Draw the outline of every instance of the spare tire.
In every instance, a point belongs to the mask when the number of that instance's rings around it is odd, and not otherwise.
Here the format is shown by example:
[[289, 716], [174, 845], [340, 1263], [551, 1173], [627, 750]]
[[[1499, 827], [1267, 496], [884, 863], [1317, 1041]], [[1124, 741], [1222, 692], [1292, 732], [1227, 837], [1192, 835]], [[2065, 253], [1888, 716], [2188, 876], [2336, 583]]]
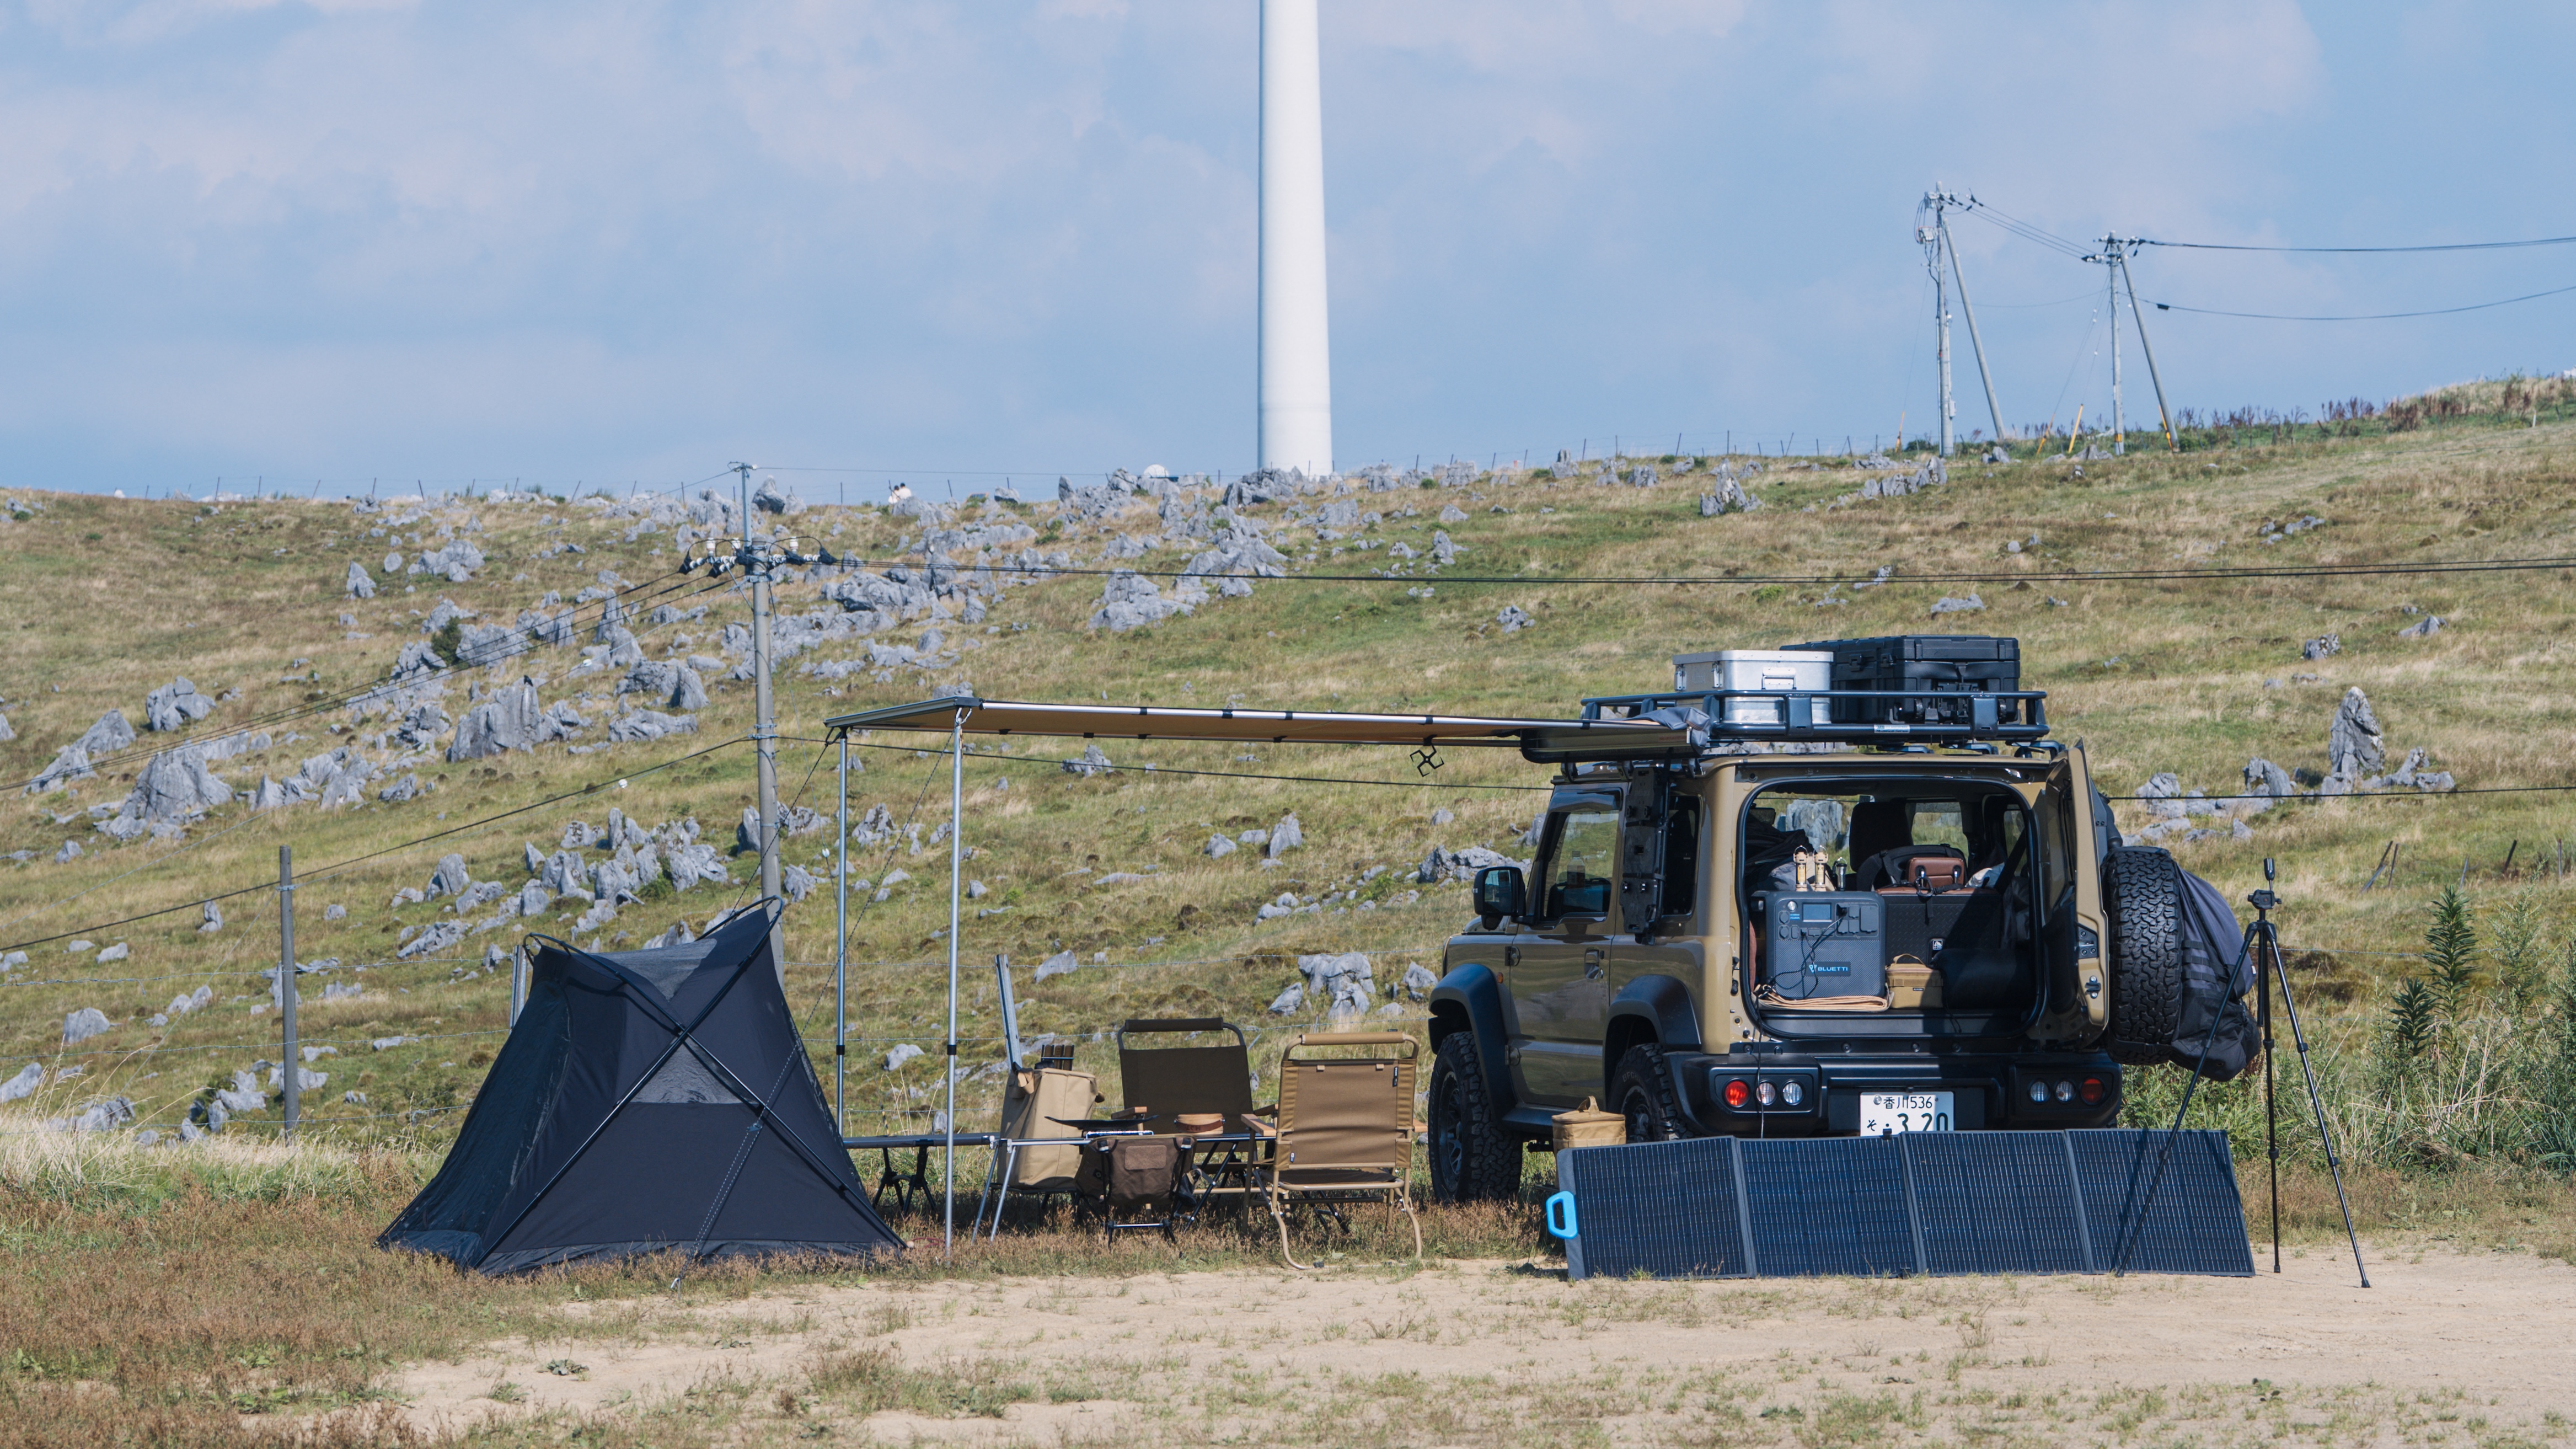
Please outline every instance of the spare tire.
[[2115, 1060], [2130, 1065], [2150, 1065], [2167, 1059], [2167, 1051], [2177, 1034], [2184, 987], [2184, 876], [2177, 862], [2163, 849], [2123, 847], [2110, 850], [2103, 868], [2111, 998], [2104, 1047]]

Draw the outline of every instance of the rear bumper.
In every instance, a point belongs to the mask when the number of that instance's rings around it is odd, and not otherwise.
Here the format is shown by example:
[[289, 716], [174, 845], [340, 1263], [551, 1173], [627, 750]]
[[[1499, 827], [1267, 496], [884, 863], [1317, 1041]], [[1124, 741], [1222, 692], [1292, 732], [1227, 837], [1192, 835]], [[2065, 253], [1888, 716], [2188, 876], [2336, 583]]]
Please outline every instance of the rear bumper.
[[[1864, 1093], [1950, 1092], [1957, 1130], [2056, 1130], [2113, 1126], [2123, 1101], [2121, 1068], [2103, 1053], [1891, 1055], [1806, 1055], [1777, 1052], [1718, 1054], [1679, 1052], [1669, 1055], [1684, 1109], [1702, 1135], [1785, 1137], [1857, 1134]], [[1743, 1082], [1742, 1106], [1730, 1104], [1728, 1087]], [[2099, 1101], [2083, 1101], [2085, 1083], [2099, 1084]]]

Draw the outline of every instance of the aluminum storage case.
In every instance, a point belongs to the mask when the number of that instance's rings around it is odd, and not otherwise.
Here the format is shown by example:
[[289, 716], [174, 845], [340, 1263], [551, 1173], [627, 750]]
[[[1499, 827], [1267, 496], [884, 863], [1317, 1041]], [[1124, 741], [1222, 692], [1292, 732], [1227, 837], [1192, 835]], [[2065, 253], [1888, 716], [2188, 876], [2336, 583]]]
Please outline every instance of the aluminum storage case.
[[[1736, 690], [1790, 692], [1823, 692], [1831, 688], [1835, 655], [1823, 650], [1725, 650], [1674, 656], [1675, 691]], [[1723, 702], [1721, 723], [1732, 725], [1781, 725], [1786, 721], [1785, 702], [1777, 699], [1731, 699]]]

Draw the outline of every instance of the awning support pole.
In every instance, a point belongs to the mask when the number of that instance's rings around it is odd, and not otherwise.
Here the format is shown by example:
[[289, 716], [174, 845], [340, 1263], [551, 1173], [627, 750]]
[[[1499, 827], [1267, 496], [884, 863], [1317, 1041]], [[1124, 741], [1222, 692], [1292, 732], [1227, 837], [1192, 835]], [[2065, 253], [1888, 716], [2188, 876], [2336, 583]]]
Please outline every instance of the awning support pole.
[[963, 729], [968, 710], [959, 708], [952, 727], [952, 793], [950, 826], [951, 864], [950, 921], [948, 932], [948, 1018], [946, 1048], [947, 1078], [945, 1124], [945, 1209], [943, 1235], [943, 1259], [952, 1261], [955, 1194], [955, 1122], [958, 1055], [957, 1008], [959, 973], [959, 933], [962, 915], [962, 819]]
[[847, 956], [848, 874], [846, 857], [848, 841], [848, 796], [847, 783], [850, 755], [848, 736], [844, 731], [839, 738], [839, 776], [837, 818], [837, 840], [834, 857], [837, 883], [836, 900], [835, 990], [836, 1002], [834, 1118], [837, 1135], [847, 1137], [846, 1100], [847, 995], [846, 990]]

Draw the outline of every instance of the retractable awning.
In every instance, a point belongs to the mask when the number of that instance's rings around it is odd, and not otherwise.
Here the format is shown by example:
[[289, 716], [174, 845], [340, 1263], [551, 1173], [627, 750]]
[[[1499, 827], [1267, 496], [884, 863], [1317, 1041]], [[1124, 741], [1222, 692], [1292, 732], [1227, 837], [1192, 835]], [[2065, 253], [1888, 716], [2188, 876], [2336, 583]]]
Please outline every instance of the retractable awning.
[[1695, 747], [1687, 731], [1649, 720], [1575, 720], [1289, 710], [1035, 703], [952, 697], [839, 715], [824, 721], [831, 732], [893, 729], [990, 734], [1116, 739], [1405, 746], [1516, 747], [1534, 761], [1646, 755]]

